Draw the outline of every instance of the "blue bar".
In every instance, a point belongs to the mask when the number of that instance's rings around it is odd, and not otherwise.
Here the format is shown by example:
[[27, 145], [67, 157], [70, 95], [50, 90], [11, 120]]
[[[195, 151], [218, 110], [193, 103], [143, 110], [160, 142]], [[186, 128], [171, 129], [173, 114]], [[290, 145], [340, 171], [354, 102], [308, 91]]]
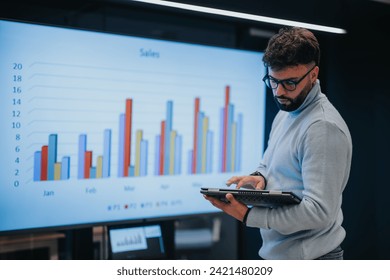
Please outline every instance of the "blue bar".
[[65, 156], [62, 158], [61, 167], [61, 180], [66, 180], [70, 178], [70, 158], [69, 156]]
[[148, 148], [148, 143], [146, 140], [142, 140], [141, 142], [140, 153], [140, 176], [146, 176], [147, 174], [147, 166]]
[[41, 151], [36, 151], [34, 154], [34, 175], [33, 180], [36, 181], [40, 181], [41, 179], [41, 160], [42, 156], [41, 155]]
[[123, 177], [124, 175], [124, 138], [125, 118], [125, 114], [120, 114], [119, 123], [119, 143], [118, 160], [119, 158], [118, 165], [118, 177]]
[[54, 180], [54, 166], [56, 162], [57, 158], [57, 134], [51, 134], [49, 135], [48, 154], [48, 180]]
[[228, 106], [228, 117], [227, 136], [228, 134], [227, 141], [227, 153], [226, 158], [227, 156], [226, 165], [226, 170], [227, 172], [231, 172], [234, 170], [231, 170], [232, 154], [232, 126], [234, 119], [234, 105], [230, 104]]
[[221, 122], [220, 131], [220, 137], [219, 154], [219, 172], [223, 172], [223, 155], [224, 151], [223, 147], [224, 131], [224, 116], [225, 108], [221, 108], [220, 115], [220, 124]]
[[91, 179], [96, 178], [96, 167], [90, 167], [90, 177], [89, 178]]
[[155, 143], [156, 151], [155, 156], [154, 173], [155, 175], [159, 175], [160, 158], [160, 137], [158, 134], [155, 139]]
[[135, 170], [134, 166], [130, 165], [128, 168], [128, 171], [129, 177], [134, 177], [135, 171]]
[[144, 168], [145, 170], [144, 175], [146, 176], [148, 173], [148, 162], [149, 152], [149, 148], [148, 141], [146, 140], [144, 140], [145, 146], [146, 147], [145, 150], [145, 154], [144, 159], [145, 157]]
[[193, 150], [190, 150], [188, 153], [187, 168], [187, 173], [189, 174], [193, 174], [192, 172], [193, 156]]
[[212, 173], [212, 160], [213, 142], [213, 132], [209, 130], [207, 134], [207, 140], [206, 157], [206, 173]]
[[109, 129], [105, 129], [104, 132], [104, 144], [103, 157], [102, 176], [104, 178], [106, 178], [110, 176], [110, 168], [111, 148], [111, 130]]
[[167, 104], [166, 120], [165, 127], [165, 137], [164, 141], [165, 145], [164, 158], [164, 173], [165, 175], [169, 174], [170, 160], [170, 140], [172, 128], [173, 118], [173, 101], [168, 101]]
[[243, 117], [242, 113], [239, 113], [238, 115], [237, 126], [236, 145], [236, 151], [235, 166], [235, 170], [233, 171], [241, 171], [242, 155], [242, 133]]
[[197, 151], [196, 160], [197, 164], [196, 169], [196, 173], [202, 173], [202, 159], [203, 141], [203, 124], [204, 114], [203, 112], [199, 112], [198, 115], [198, 126]]
[[81, 134], [80, 136], [79, 134], [79, 140], [78, 159], [78, 179], [83, 179], [84, 177], [85, 156], [87, 141], [87, 137], [85, 134]]
[[175, 138], [175, 156], [174, 174], [181, 174], [181, 165], [182, 142], [182, 136], [178, 135]]

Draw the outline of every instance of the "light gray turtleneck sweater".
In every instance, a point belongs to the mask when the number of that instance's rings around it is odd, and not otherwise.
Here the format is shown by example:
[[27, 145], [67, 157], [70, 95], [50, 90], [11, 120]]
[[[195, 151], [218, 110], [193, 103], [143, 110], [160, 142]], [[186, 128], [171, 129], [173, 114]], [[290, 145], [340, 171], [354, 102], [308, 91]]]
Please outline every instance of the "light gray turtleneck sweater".
[[342, 193], [346, 185], [350, 172], [352, 152], [352, 142], [348, 128], [343, 119], [327, 98], [321, 91], [318, 79], [316, 83], [309, 93], [304, 102], [298, 109], [292, 112], [279, 111], [274, 119], [267, 148], [262, 161], [258, 169], [267, 179], [266, 189], [292, 191], [302, 198], [301, 204], [281, 207], [272, 209], [255, 207], [250, 211], [247, 220], [247, 226], [260, 228], [263, 244], [259, 252], [260, 256], [266, 259], [315, 259], [335, 249], [345, 239], [345, 231], [342, 226], [343, 216], [341, 208], [342, 200]]

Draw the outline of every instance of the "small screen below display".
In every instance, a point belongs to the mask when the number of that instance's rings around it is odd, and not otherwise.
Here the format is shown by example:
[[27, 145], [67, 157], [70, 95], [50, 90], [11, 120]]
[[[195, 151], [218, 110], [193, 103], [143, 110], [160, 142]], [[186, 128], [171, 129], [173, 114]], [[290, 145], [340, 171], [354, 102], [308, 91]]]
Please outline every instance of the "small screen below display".
[[149, 225], [147, 226], [142, 226], [119, 228], [109, 228], [110, 253], [110, 259], [164, 259], [166, 256], [162, 230], [160, 225]]

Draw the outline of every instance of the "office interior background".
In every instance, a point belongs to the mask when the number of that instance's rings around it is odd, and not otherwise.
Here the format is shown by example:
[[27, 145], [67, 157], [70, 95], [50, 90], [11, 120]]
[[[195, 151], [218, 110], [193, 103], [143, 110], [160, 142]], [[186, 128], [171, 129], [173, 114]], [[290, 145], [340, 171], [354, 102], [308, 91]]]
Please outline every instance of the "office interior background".
[[[388, 209], [390, 193], [388, 174], [390, 152], [389, 119], [390, 90], [387, 84], [390, 60], [389, 50], [390, 2], [386, 0], [338, 0], [320, 1], [298, 0], [294, 1], [282, 0], [269, 1], [255, 0], [217, 0], [213, 1], [189, 0], [179, 2], [190, 4], [342, 28], [346, 30], [347, 34], [333, 34], [321, 31], [313, 31], [319, 40], [321, 48], [320, 78], [322, 89], [347, 122], [353, 138], [353, 158], [350, 178], [343, 197], [344, 225], [348, 235], [342, 245], [345, 251], [345, 259], [364, 260], [390, 259], [390, 215]], [[0, 18], [91, 30], [174, 41], [257, 51], [263, 51], [270, 36], [278, 31], [280, 25], [189, 11], [138, 2], [121, 0], [91, 1], [40, 1], [15, 0], [0, 2]], [[175, 229], [169, 232], [166, 243], [173, 244], [174, 251], [170, 252], [168, 258], [187, 259], [259, 259], [257, 254], [261, 240], [257, 229], [247, 228], [223, 213], [182, 217], [170, 221]], [[0, 236], [0, 259], [108, 259], [107, 228], [99, 225], [91, 228], [80, 228], [17, 233]], [[272, 100], [267, 97], [266, 136], [277, 109]], [[192, 240], [178, 244], [177, 238], [191, 231], [199, 236], [206, 236], [206, 240]]]

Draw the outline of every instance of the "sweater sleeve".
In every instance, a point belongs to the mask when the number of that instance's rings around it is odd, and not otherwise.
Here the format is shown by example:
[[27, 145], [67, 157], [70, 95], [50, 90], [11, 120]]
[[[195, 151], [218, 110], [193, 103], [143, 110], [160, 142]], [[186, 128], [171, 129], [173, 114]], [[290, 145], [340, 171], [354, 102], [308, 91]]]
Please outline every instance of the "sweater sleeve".
[[[260, 172], [267, 180], [268, 174], [267, 170], [267, 166], [265, 163], [267, 160], [268, 155], [269, 157], [268, 150], [266, 150], [263, 156], [263, 159], [259, 164], [255, 171], [256, 171]], [[279, 120], [281, 117], [283, 112], [281, 111], [279, 111], [274, 120], [272, 124], [269, 138], [268, 143], [268, 145], [273, 136], [275, 128], [275, 126], [279, 121]]]
[[301, 204], [290, 206], [285, 206], [271, 209], [267, 208], [254, 207], [250, 212], [247, 219], [247, 226], [268, 229], [273, 229], [283, 234], [291, 234], [299, 231], [323, 228], [329, 225], [335, 221], [340, 207], [342, 198], [341, 194], [346, 184], [349, 175], [349, 171], [351, 156], [351, 145], [346, 134], [334, 124], [327, 121], [318, 121], [309, 127], [297, 148], [298, 159], [300, 162], [303, 186], [302, 199]]

